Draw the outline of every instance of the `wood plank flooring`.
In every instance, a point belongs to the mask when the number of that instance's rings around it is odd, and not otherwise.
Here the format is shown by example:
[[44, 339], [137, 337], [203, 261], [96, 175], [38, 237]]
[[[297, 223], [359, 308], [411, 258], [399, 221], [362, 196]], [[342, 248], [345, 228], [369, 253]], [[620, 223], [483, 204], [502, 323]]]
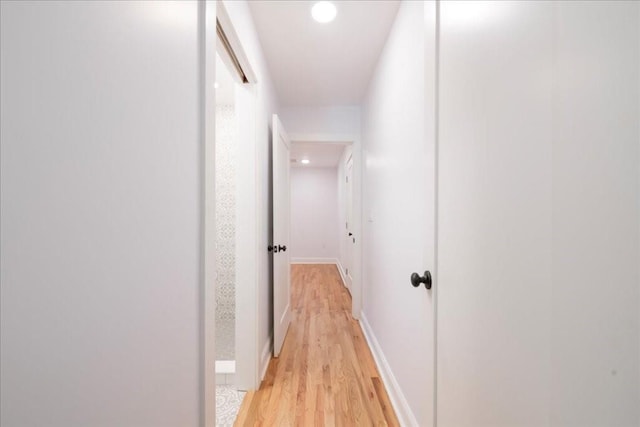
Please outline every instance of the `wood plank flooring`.
[[342, 283], [336, 265], [292, 265], [292, 320], [279, 358], [272, 358], [264, 380], [257, 391], [247, 393], [234, 426], [399, 426], [398, 422], [359, 324], [351, 315], [351, 297]]

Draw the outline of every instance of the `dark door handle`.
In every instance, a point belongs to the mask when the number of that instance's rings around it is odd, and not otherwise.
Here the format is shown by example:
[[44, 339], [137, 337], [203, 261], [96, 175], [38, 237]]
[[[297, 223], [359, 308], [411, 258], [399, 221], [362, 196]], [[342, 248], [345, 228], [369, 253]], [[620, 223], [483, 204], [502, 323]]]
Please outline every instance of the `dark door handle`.
[[432, 285], [432, 279], [431, 275], [429, 271], [425, 271], [424, 276], [421, 276], [417, 273], [412, 273], [411, 278], [411, 282], [414, 287], [418, 287], [421, 283], [425, 284], [426, 289], [431, 289]]
[[349, 232], [348, 235], [349, 236], [353, 236], [353, 233]]
[[287, 250], [287, 248], [286, 246], [278, 245], [269, 245], [268, 247], [268, 251], [274, 253], [283, 252]]

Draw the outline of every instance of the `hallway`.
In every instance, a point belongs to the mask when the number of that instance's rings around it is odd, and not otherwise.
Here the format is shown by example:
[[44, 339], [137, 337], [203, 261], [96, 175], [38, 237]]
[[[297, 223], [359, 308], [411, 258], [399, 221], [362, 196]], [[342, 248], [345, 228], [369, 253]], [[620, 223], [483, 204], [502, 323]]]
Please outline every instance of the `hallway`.
[[0, 427], [89, 427], [98, 426], [209, 427], [249, 426], [564, 427], [640, 427], [640, 0], [266, 0], [24, 1], [0, 0]]
[[247, 393], [235, 425], [240, 426], [264, 425], [268, 426], [303, 425], [399, 425], [360, 326], [351, 316], [351, 297], [343, 285], [336, 266], [328, 265], [292, 265], [292, 319], [280, 358], [271, 360], [266, 376], [258, 391]]

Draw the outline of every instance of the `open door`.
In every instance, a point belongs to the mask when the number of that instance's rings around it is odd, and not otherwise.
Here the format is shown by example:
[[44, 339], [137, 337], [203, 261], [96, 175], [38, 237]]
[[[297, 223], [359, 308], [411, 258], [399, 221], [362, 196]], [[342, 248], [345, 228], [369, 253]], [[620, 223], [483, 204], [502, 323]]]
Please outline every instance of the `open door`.
[[353, 230], [353, 166], [353, 159], [351, 156], [346, 163], [345, 177], [346, 185], [345, 191], [346, 223], [346, 250], [345, 283], [350, 292], [352, 293], [352, 286], [353, 256], [355, 240]]
[[272, 245], [274, 281], [273, 297], [274, 333], [274, 357], [279, 356], [287, 331], [290, 321], [290, 257], [287, 248], [290, 238], [290, 141], [277, 115], [273, 114], [273, 137], [273, 236], [274, 240]]

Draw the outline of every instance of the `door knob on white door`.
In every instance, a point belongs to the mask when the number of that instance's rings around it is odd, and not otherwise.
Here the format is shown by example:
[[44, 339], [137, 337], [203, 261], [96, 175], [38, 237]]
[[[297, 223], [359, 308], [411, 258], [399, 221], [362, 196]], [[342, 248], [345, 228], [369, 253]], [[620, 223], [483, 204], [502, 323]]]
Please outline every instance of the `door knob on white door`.
[[411, 282], [414, 287], [418, 287], [421, 283], [425, 284], [426, 289], [431, 289], [432, 285], [432, 280], [431, 275], [429, 271], [425, 271], [424, 276], [421, 276], [417, 273], [412, 273], [411, 278]]

